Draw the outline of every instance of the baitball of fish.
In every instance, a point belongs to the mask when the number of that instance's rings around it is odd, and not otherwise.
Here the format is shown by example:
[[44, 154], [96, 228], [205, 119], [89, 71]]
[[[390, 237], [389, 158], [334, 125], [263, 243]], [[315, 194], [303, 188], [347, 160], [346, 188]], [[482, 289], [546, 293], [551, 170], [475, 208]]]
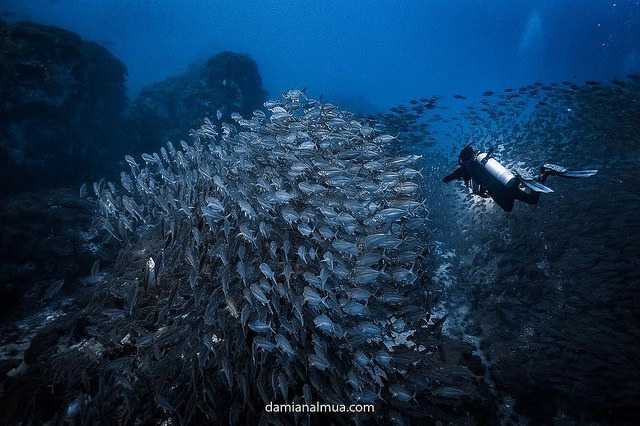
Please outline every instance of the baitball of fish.
[[170, 142], [157, 153], [142, 155], [142, 162], [126, 155], [129, 170], [122, 171], [120, 185], [102, 181], [92, 185], [97, 201], [97, 223], [109, 236], [123, 242], [154, 236], [163, 240], [163, 252], [149, 253], [155, 261], [155, 276], [160, 287], [183, 283], [176, 293], [190, 296], [190, 311], [174, 313], [176, 324], [187, 323], [199, 337], [194, 341], [205, 370], [221, 372], [215, 378], [232, 392], [241, 392], [246, 400], [253, 386], [265, 404], [271, 401], [377, 402], [383, 399], [409, 400], [416, 390], [397, 385], [407, 373], [410, 357], [395, 355], [400, 351], [414, 350], [410, 337], [426, 314], [424, 253], [426, 212], [417, 181], [421, 176], [415, 165], [419, 155], [391, 156], [395, 137], [381, 132], [337, 107], [307, 98], [303, 92], [291, 89], [278, 101], [265, 102], [266, 112], [256, 110], [249, 119], [233, 113], [234, 123], [213, 124], [210, 120], [190, 132], [191, 143], [181, 141], [179, 149]]

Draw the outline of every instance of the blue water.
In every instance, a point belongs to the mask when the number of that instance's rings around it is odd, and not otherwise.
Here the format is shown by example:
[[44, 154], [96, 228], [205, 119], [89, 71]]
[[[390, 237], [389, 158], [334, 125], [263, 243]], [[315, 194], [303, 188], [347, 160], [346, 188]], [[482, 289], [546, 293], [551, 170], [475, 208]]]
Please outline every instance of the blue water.
[[[126, 100], [120, 63], [106, 52], [39, 25], [0, 25], [0, 321], [0, 366], [0, 424], [43, 424], [115, 422], [130, 414], [140, 423], [177, 424], [226, 423], [226, 418], [258, 424], [264, 401], [279, 394], [272, 384], [288, 367], [292, 375], [287, 401], [342, 398], [344, 403], [379, 399], [378, 424], [405, 417], [420, 425], [429, 415], [434, 424], [640, 424], [639, 319], [640, 227], [640, 0], [0, 0], [0, 21], [31, 21], [66, 29], [105, 47], [127, 65]], [[600, 170], [587, 180], [549, 176], [554, 193], [543, 194], [535, 207], [519, 202], [509, 214], [461, 182], [441, 183], [455, 168], [460, 148], [467, 143], [491, 152], [522, 183], [549, 161], [576, 170]], [[263, 87], [272, 100], [293, 87], [286, 102], [259, 111], [264, 94], [251, 60], [221, 51], [247, 54], [257, 63]], [[309, 107], [306, 94], [354, 112], [363, 126], [355, 130], [354, 115]], [[275, 334], [291, 336], [296, 356], [275, 338]], [[409, 153], [423, 156], [408, 169]], [[336, 280], [328, 271], [337, 255]], [[389, 150], [372, 149], [390, 139]], [[224, 134], [214, 141], [212, 125]], [[213, 58], [208, 66], [185, 70]], [[328, 208], [313, 212], [326, 199]]]
[[290, 87], [306, 87], [315, 96], [323, 95], [356, 109], [381, 109], [420, 95], [476, 94], [487, 89], [522, 85], [535, 81], [607, 79], [623, 76], [640, 68], [640, 0], [550, 0], [534, 1], [492, 0], [372, 1], [322, 0], [211, 1], [204, 0], [0, 0], [0, 10], [5, 11], [5, 19], [29, 19], [67, 28], [106, 46], [127, 65], [129, 73], [129, 93], [135, 95], [144, 85], [182, 71], [190, 64], [222, 50], [232, 50], [250, 54], [258, 63], [267, 90], [274, 97]]

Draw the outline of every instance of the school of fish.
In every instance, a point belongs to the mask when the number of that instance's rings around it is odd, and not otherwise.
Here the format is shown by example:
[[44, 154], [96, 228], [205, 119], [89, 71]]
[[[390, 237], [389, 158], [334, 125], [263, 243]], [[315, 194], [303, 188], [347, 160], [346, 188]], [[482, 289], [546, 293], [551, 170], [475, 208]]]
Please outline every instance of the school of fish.
[[190, 133], [191, 142], [180, 141], [179, 150], [170, 141], [155, 154], [142, 154], [141, 161], [127, 155], [128, 170], [121, 172], [120, 185], [103, 181], [92, 184], [97, 201], [97, 222], [107, 235], [124, 243], [151, 236], [162, 239], [162, 249], [149, 255], [145, 286], [160, 287], [183, 281], [174, 297], [188, 298], [188, 311], [175, 314], [176, 321], [187, 321], [201, 339], [199, 354], [202, 368], [220, 370], [220, 380], [231, 391], [240, 391], [247, 402], [254, 387], [263, 402], [293, 400], [373, 403], [386, 398], [408, 401], [416, 393], [402, 384], [412, 358], [395, 353], [416, 350], [410, 336], [430, 310], [425, 291], [428, 212], [423, 202], [417, 155], [392, 156], [389, 152], [397, 137], [382, 132], [382, 127], [373, 121], [360, 120], [332, 105], [309, 99], [302, 91], [290, 90], [280, 100], [265, 102], [265, 112], [256, 110], [249, 119], [233, 113], [231, 122], [204, 120], [204, 124]]

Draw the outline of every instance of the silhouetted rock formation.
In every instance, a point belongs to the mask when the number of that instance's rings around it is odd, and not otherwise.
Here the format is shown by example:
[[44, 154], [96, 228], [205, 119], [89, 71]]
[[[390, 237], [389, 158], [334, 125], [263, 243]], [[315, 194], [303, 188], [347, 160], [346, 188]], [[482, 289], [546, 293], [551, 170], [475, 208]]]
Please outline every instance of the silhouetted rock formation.
[[77, 182], [100, 170], [102, 164], [108, 164], [109, 157], [118, 150], [112, 148], [126, 102], [125, 87], [126, 67], [102, 46], [83, 40], [76, 34], [57, 28], [29, 23], [8, 24], [0, 22], [0, 177], [3, 183], [2, 192], [15, 191]]
[[234, 112], [250, 116], [253, 110], [262, 108], [266, 94], [262, 87], [261, 79], [256, 63], [248, 56], [231, 52], [223, 52], [214, 56], [203, 64], [195, 65], [183, 74], [151, 85], [144, 89], [138, 97], [133, 101], [129, 116], [128, 137], [134, 138], [130, 146], [134, 151], [157, 150], [162, 142], [184, 138], [187, 131], [200, 125], [204, 116], [216, 122], [218, 110], [222, 115], [222, 120], [230, 121], [229, 115]]
[[165, 140], [181, 138], [190, 128], [198, 126], [205, 115], [215, 120], [219, 110], [226, 120], [233, 111], [248, 115], [263, 104], [265, 95], [256, 63], [247, 56], [230, 52], [217, 54], [203, 64], [193, 66], [184, 74], [150, 85], [133, 101], [126, 121], [124, 115], [127, 104], [125, 85], [127, 68], [105, 48], [95, 43], [82, 40], [78, 35], [62, 29], [26, 22], [11, 24], [0, 21], [0, 163], [1, 193], [15, 192], [80, 183], [108, 173], [124, 153], [154, 150]]

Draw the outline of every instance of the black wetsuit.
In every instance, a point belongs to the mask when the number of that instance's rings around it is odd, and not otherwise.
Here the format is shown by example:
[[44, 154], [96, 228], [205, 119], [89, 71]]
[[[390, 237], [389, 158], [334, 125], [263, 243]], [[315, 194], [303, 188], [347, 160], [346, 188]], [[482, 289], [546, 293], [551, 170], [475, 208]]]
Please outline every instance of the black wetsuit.
[[471, 185], [472, 192], [476, 195], [487, 198], [491, 197], [504, 211], [512, 211], [515, 199], [533, 205], [537, 204], [541, 193], [550, 193], [554, 191], [543, 184], [549, 176], [557, 176], [565, 178], [583, 178], [592, 176], [598, 173], [598, 169], [578, 170], [569, 170], [564, 167], [550, 163], [545, 163], [540, 169], [539, 175], [534, 178], [528, 178], [510, 171], [495, 161], [489, 164], [491, 157], [491, 150], [486, 153], [477, 153], [469, 143], [459, 153], [458, 166], [452, 173], [442, 178], [445, 183], [462, 178], [467, 186]]
[[[487, 171], [481, 161], [477, 160], [475, 154], [470, 158], [464, 158], [459, 161], [459, 166], [450, 174], [443, 178], [443, 182], [447, 183], [453, 180], [460, 179], [464, 180], [467, 186], [471, 185], [473, 194], [486, 198], [491, 197], [504, 211], [512, 211], [515, 200], [519, 200], [532, 205], [538, 204], [540, 193], [524, 189], [520, 185], [519, 178], [517, 178], [507, 187]], [[537, 180], [543, 183], [546, 178], [546, 175], [541, 174]]]

